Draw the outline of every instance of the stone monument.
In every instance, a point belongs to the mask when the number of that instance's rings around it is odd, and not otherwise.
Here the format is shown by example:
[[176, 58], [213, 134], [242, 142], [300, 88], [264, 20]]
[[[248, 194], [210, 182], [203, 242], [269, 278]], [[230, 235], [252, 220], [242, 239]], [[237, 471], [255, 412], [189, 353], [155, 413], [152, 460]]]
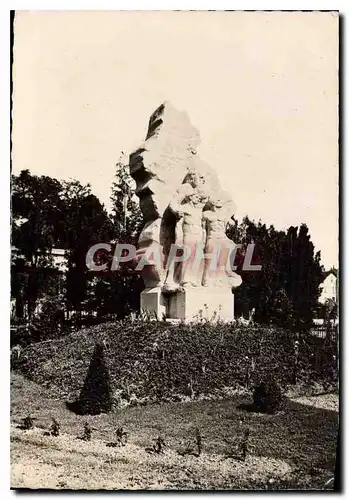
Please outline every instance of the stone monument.
[[130, 173], [136, 183], [136, 191], [145, 223], [139, 238], [136, 259], [140, 266], [146, 289], [141, 293], [141, 309], [146, 310], [160, 319], [167, 318], [190, 321], [202, 318], [230, 321], [234, 318], [234, 298], [232, 290], [241, 284], [241, 278], [231, 270], [235, 245], [225, 234], [227, 224], [234, 212], [235, 206], [229, 194], [222, 190], [216, 172], [198, 156], [196, 149], [200, 141], [199, 133], [191, 123], [186, 113], [177, 110], [168, 102], [164, 102], [150, 117], [146, 139], [137, 150], [130, 155]]

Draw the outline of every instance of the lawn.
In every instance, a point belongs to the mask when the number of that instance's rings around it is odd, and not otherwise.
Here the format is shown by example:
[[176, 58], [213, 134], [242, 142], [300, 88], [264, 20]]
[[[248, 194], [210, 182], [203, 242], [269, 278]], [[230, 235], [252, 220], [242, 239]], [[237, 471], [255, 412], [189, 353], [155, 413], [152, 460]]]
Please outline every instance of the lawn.
[[[87, 489], [167, 489], [196, 490], [269, 489], [320, 489], [333, 474], [338, 426], [338, 396], [333, 394], [289, 400], [284, 410], [275, 415], [242, 412], [236, 407], [242, 402], [246, 402], [246, 396], [236, 396], [227, 400], [167, 403], [123, 408], [113, 413], [87, 417], [77, 416], [66, 408], [64, 401], [48, 397], [46, 389], [13, 372], [11, 378], [11, 487]], [[187, 442], [194, 439], [195, 428], [199, 428], [203, 438], [203, 451], [199, 457], [191, 455], [181, 456], [177, 451], [183, 451]], [[231, 457], [237, 452], [237, 444], [246, 428], [250, 430], [247, 458], [244, 462]], [[115, 440], [115, 429], [121, 426], [129, 433], [128, 443], [122, 448], [108, 448], [105, 443]], [[160, 434], [166, 443], [163, 454], [151, 454], [146, 451]], [[61, 436], [55, 437], [43, 435], [51, 423], [51, 417], [55, 417], [61, 424]], [[16, 427], [28, 413], [35, 418], [35, 429], [26, 432]], [[92, 440], [87, 443], [76, 438], [82, 435], [85, 420], [92, 426]]]

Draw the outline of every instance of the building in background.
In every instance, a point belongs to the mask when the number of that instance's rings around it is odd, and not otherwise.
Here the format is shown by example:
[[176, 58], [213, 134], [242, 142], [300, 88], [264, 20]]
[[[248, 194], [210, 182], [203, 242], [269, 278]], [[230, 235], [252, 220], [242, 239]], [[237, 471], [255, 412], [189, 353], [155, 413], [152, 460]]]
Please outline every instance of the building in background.
[[334, 300], [337, 305], [338, 301], [338, 295], [337, 274], [337, 270], [333, 268], [325, 273], [325, 277], [323, 283], [320, 285], [321, 289], [321, 294], [319, 298], [319, 304], [325, 304], [329, 300]]
[[[10, 315], [11, 321], [22, 320], [28, 320], [30, 316], [29, 311], [29, 296], [26, 290], [29, 277], [31, 273], [31, 266], [26, 259], [21, 250], [14, 246], [11, 246], [11, 266], [20, 266], [20, 272], [16, 275], [21, 277], [17, 283], [11, 281], [11, 298]], [[68, 268], [67, 264], [66, 249], [52, 248], [44, 257], [48, 257], [51, 279], [46, 281], [47, 284], [54, 284], [50, 294], [58, 295], [64, 292], [65, 286], [65, 276]], [[40, 307], [38, 303], [33, 311], [36, 313], [40, 311]], [[38, 252], [38, 257], [44, 255]], [[40, 258], [37, 266], [40, 267]], [[47, 294], [47, 290], [43, 294]]]
[[320, 296], [318, 300], [319, 306], [318, 313], [318, 317], [313, 320], [314, 325], [320, 326], [324, 325], [326, 321], [330, 321], [334, 325], [338, 325], [338, 278], [337, 280], [338, 273], [337, 269], [332, 268], [324, 273], [324, 280], [320, 286], [321, 292]]
[[[60, 271], [65, 272], [67, 269], [67, 265], [66, 250], [58, 248], [52, 248], [49, 254], [49, 255], [52, 259], [53, 266], [60, 270]], [[16, 259], [25, 258], [24, 256], [19, 249], [13, 246], [11, 248], [11, 258], [13, 262]]]

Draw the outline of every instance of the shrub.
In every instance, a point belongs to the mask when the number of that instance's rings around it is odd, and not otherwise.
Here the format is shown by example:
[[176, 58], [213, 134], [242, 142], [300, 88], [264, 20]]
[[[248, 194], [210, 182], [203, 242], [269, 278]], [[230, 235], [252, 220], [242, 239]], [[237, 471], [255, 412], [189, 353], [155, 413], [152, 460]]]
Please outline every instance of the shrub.
[[97, 343], [95, 347], [86, 378], [78, 401], [69, 406], [74, 410], [74, 406], [77, 413], [95, 415], [105, 412], [111, 411], [112, 407], [112, 401], [109, 374], [105, 363], [103, 345]]
[[55, 437], [58, 437], [60, 433], [60, 425], [58, 421], [54, 418], [52, 416], [52, 423], [50, 429], [50, 434]]
[[51, 296], [53, 295], [47, 295], [39, 300], [37, 306], [37, 311], [29, 325], [29, 333], [30, 337], [27, 341], [31, 342], [35, 342], [51, 338], [55, 338], [63, 333], [65, 301], [63, 295]]
[[266, 413], [274, 413], [279, 410], [282, 403], [282, 393], [280, 388], [274, 379], [270, 379], [265, 381], [260, 382], [257, 386], [254, 387], [253, 394], [253, 404], [257, 410]]
[[37, 420], [29, 415], [22, 419], [22, 423], [19, 427], [23, 430], [30, 430], [34, 428], [34, 420]]
[[90, 441], [92, 436], [92, 430], [88, 422], [85, 422], [84, 427], [84, 431], [83, 435], [80, 439], [84, 440], [85, 441]]

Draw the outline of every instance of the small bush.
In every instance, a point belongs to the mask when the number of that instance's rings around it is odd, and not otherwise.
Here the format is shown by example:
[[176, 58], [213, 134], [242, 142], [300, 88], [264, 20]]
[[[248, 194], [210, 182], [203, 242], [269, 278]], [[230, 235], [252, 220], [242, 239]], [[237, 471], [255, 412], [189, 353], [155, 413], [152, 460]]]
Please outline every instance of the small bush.
[[201, 454], [202, 450], [202, 436], [199, 429], [197, 427], [195, 430], [195, 439], [197, 448], [197, 452], [198, 456]]
[[163, 438], [161, 436], [157, 436], [159, 437], [155, 440], [155, 444], [150, 448], [147, 448], [146, 451], [154, 453], [159, 454], [163, 453], [163, 448], [165, 447], [165, 443]]
[[23, 430], [30, 430], [34, 428], [34, 420], [37, 420], [29, 415], [22, 419], [22, 424], [18, 427], [21, 428]]
[[60, 433], [60, 425], [58, 421], [54, 418], [52, 416], [52, 423], [50, 429], [50, 434], [55, 437], [58, 437]]
[[88, 422], [85, 422], [84, 427], [84, 432], [81, 438], [80, 436], [79, 439], [86, 441], [90, 441], [92, 436], [92, 429]]
[[52, 338], [56, 338], [64, 334], [64, 317], [65, 301], [63, 295], [51, 296], [52, 295], [47, 295], [39, 300], [37, 306], [38, 311], [34, 315], [29, 325], [29, 342], [36, 342]]
[[269, 379], [269, 380], [260, 382], [253, 390], [253, 404], [257, 410], [266, 413], [274, 413], [280, 409], [283, 400], [282, 393], [280, 388], [274, 379]]

